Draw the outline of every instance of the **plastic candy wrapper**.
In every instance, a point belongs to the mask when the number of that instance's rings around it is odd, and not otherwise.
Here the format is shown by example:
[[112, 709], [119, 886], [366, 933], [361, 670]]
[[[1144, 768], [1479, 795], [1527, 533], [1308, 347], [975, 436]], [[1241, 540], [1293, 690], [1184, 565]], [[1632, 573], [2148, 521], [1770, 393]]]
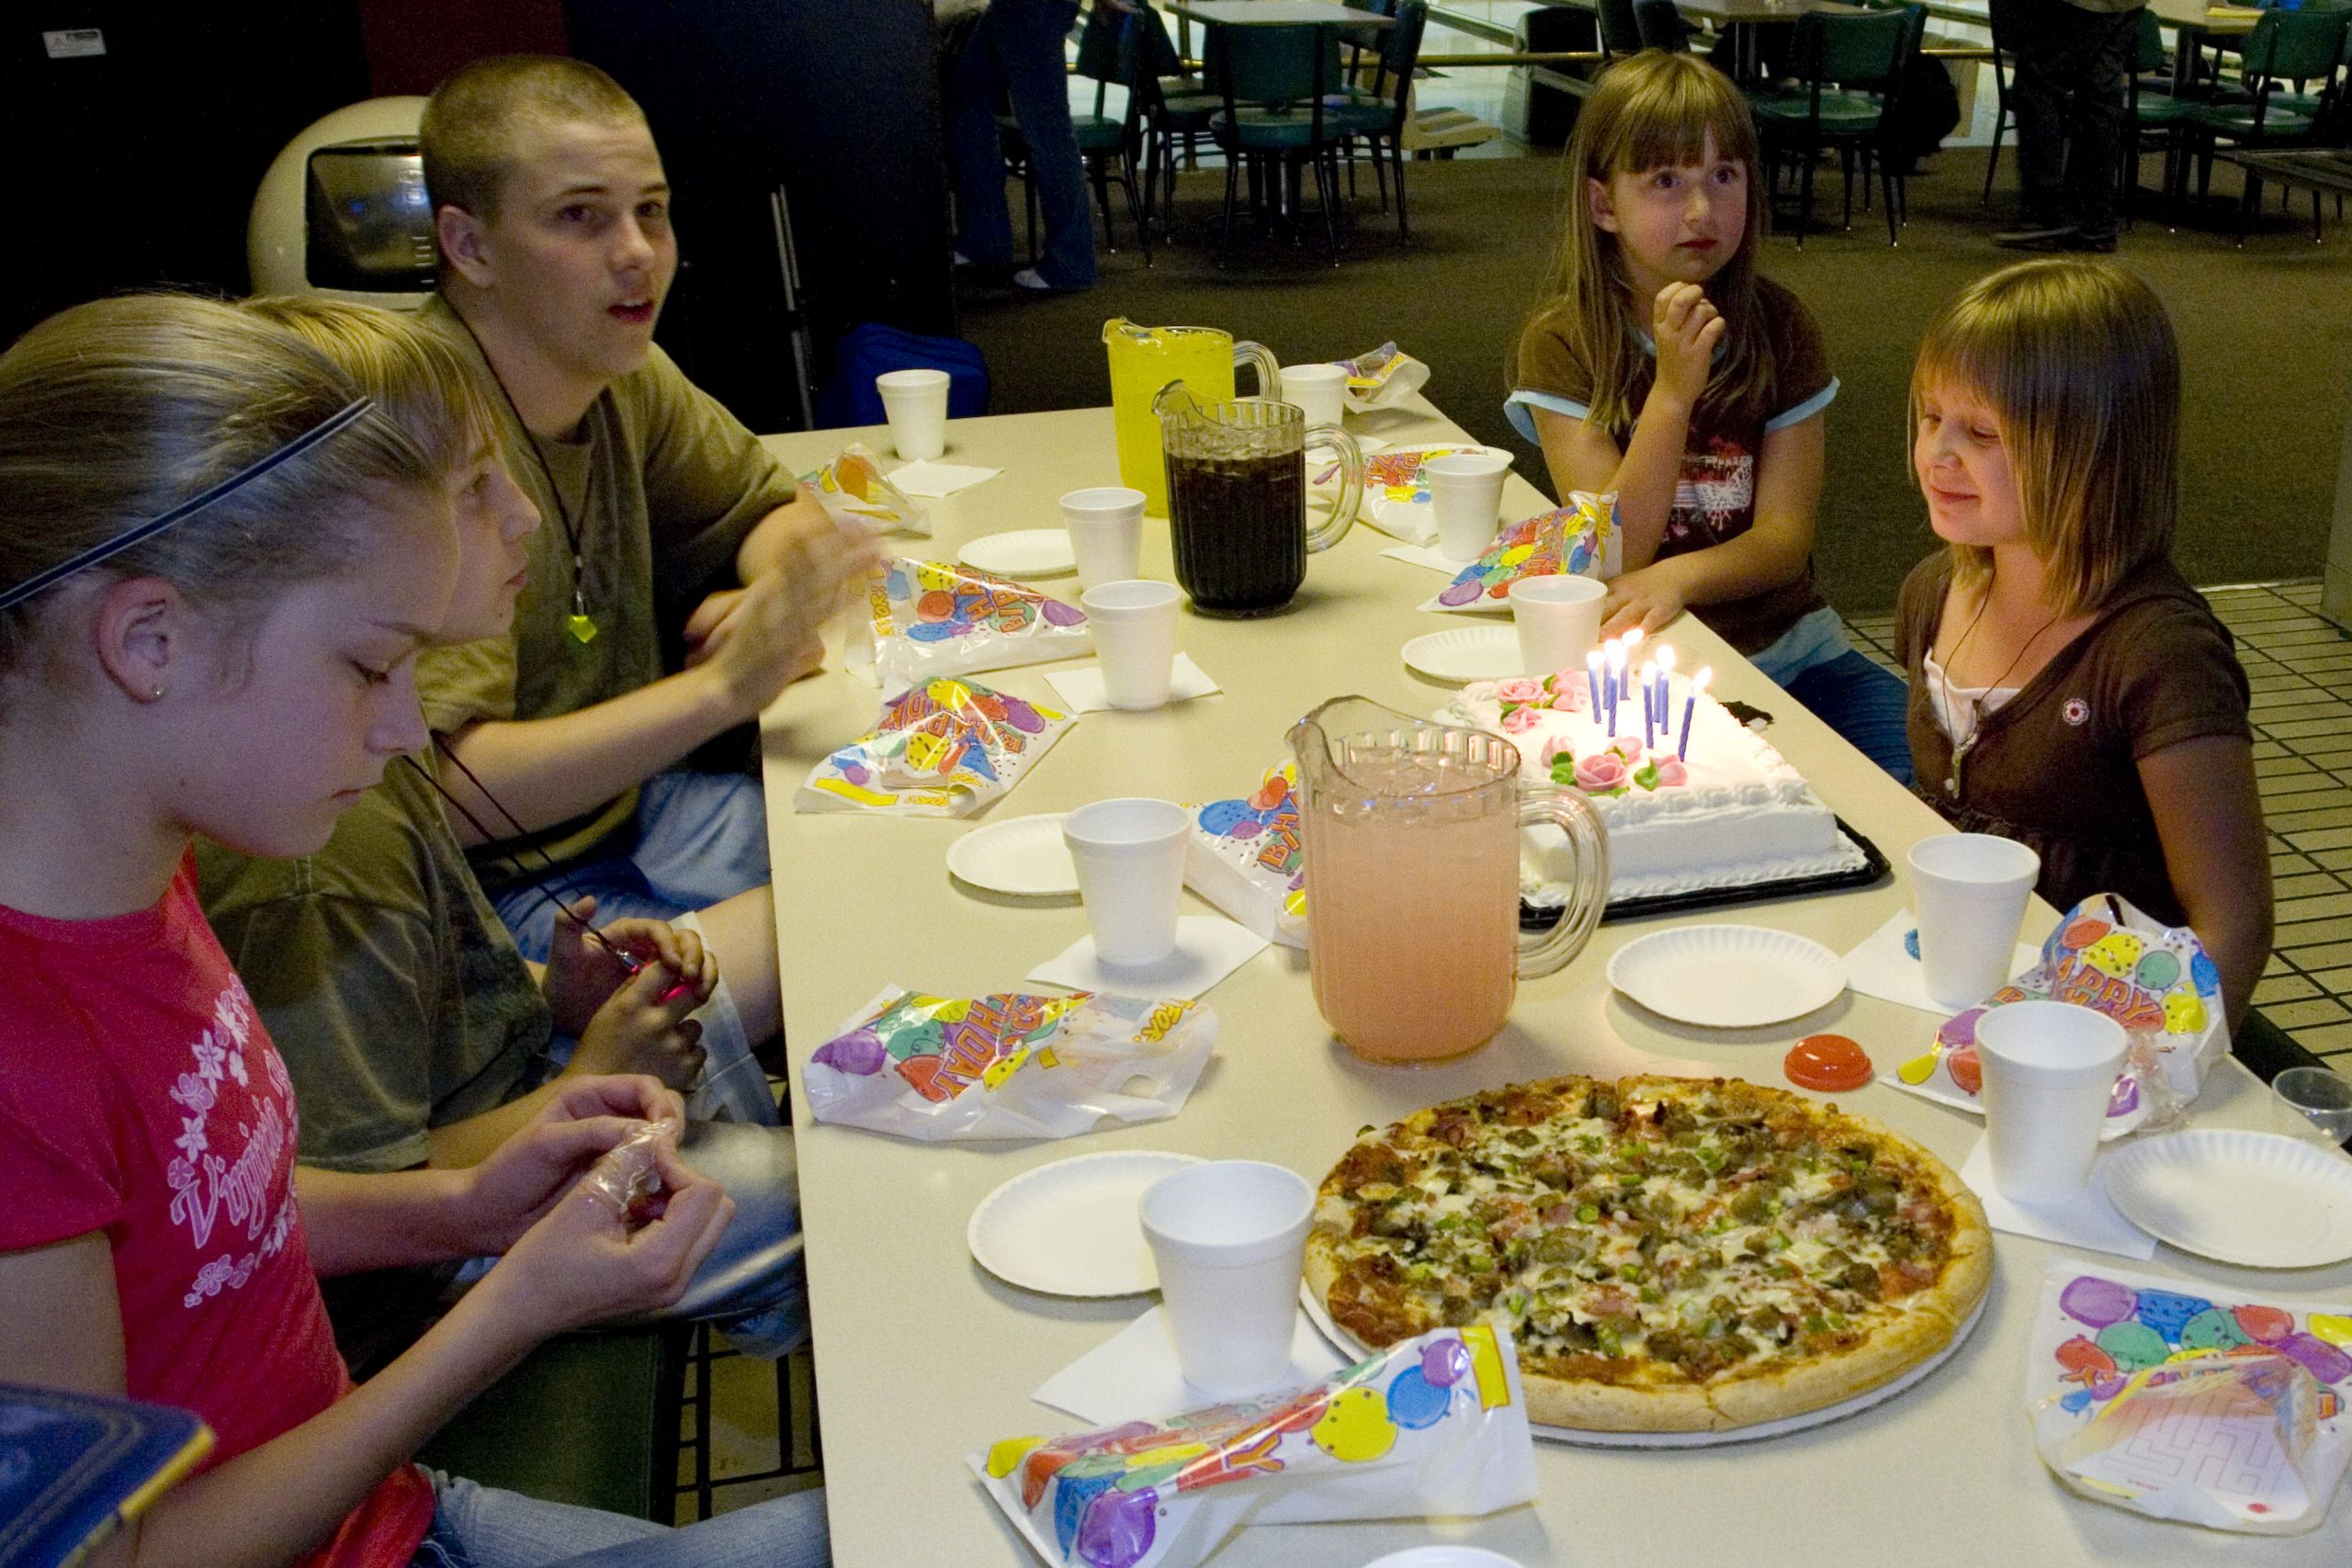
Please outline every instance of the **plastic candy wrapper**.
[[2086, 1267], [2060, 1257], [2047, 1266], [2033, 1334], [2026, 1391], [2039, 1452], [2054, 1475], [2078, 1494], [2137, 1512], [2235, 1531], [2278, 1534], [2307, 1532], [2320, 1523], [2352, 1457], [2352, 1427], [2344, 1405], [2352, 1377], [2352, 1308], [2251, 1303], [2185, 1281]]
[[1406, 543], [1428, 546], [1436, 541], [1435, 513], [1424, 465], [1433, 458], [1458, 454], [1505, 453], [1468, 440], [1455, 442], [1389, 448], [1365, 456], [1360, 520]]
[[800, 483], [814, 495], [837, 524], [855, 522], [878, 532], [897, 532], [928, 536], [933, 529], [922, 503], [900, 491], [883, 473], [876, 455], [860, 444], [852, 444], [817, 471], [801, 477]]
[[1344, 395], [1348, 410], [1361, 413], [1397, 405], [1426, 385], [1430, 374], [1429, 366], [1401, 352], [1393, 341], [1355, 358], [1338, 362], [1348, 374]]
[[1506, 1329], [1477, 1325], [1438, 1330], [1398, 1345], [1303, 1391], [1063, 1437], [1008, 1438], [967, 1461], [1044, 1562], [1071, 1568], [1188, 1568], [1205, 1560], [1235, 1529], [1247, 1525], [1487, 1514], [1531, 1500], [1538, 1494], [1532, 1449], [1514, 1352]]
[[1564, 575], [1582, 575], [1606, 579], [1618, 574], [1623, 544], [1614, 495], [1577, 491], [1570, 494], [1567, 506], [1514, 524], [1421, 609], [1438, 611], [1489, 611], [1509, 613], [1508, 589], [1521, 578]]
[[926, 679], [1084, 657], [1093, 650], [1084, 614], [1075, 606], [1001, 578], [968, 567], [897, 558], [873, 577], [869, 588], [869, 615], [854, 623], [845, 661], [851, 672], [891, 690]]
[[1196, 1003], [1079, 993], [1069, 997], [999, 993], [971, 999], [922, 996], [888, 986], [814, 1053], [804, 1078], [816, 1118], [923, 1141], [1059, 1138], [1090, 1132], [1105, 1120], [1141, 1123], [1171, 1117], [1182, 1107], [1209, 1056], [1217, 1032], [1215, 1013]]
[[674, 1117], [646, 1122], [611, 1147], [582, 1179], [580, 1185], [611, 1208], [616, 1217], [634, 1225], [650, 1218], [646, 1206], [663, 1190], [663, 1182], [655, 1164], [655, 1145], [666, 1140], [673, 1145], [681, 1129]]
[[875, 730], [831, 754], [813, 769], [796, 797], [797, 809], [806, 812], [860, 810], [897, 816], [968, 817], [1011, 789], [1021, 775], [1076, 721], [1063, 713], [975, 684], [941, 678], [910, 688], [886, 702]]
[[2129, 1033], [2131, 1056], [2110, 1100], [2103, 1138], [2166, 1126], [2197, 1097], [2209, 1068], [2230, 1048], [2217, 968], [2188, 928], [2166, 928], [2113, 895], [2099, 894], [2081, 901], [2053, 928], [2034, 967], [1944, 1024], [1930, 1048], [1880, 1080], [1940, 1102], [1981, 1114], [1981, 1073], [1975, 1047], [1975, 1025], [1988, 1009], [2024, 999], [2052, 999], [2095, 1008], [2118, 1021]]
[[1193, 808], [1193, 827], [1186, 850], [1184, 882], [1227, 916], [1265, 939], [1292, 947], [1306, 946], [1306, 893], [1296, 765], [1287, 761], [1267, 770], [1258, 789], [1245, 798], [1215, 801]]

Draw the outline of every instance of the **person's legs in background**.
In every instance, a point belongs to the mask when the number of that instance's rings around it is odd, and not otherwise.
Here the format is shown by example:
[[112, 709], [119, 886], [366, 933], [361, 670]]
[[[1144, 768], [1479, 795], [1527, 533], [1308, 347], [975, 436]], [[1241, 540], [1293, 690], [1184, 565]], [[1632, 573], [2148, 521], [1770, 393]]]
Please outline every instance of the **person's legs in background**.
[[1906, 731], [1907, 688], [1904, 682], [1858, 651], [1849, 649], [1836, 658], [1805, 669], [1781, 684], [1786, 691], [1890, 774], [1906, 785], [1913, 782], [1914, 770]]
[[1002, 84], [985, 16], [972, 29], [948, 69], [944, 127], [952, 165], [957, 220], [957, 248], [962, 255], [978, 267], [1002, 273], [1013, 265], [1012, 243], [1005, 190], [1005, 168], [995, 112]]
[[2066, 167], [2067, 197], [2078, 230], [2075, 249], [2111, 249], [2116, 232], [2126, 76], [2134, 64], [2137, 44], [2137, 12], [2115, 14], [2080, 13], [2075, 59], [2069, 68], [2075, 84], [2067, 112], [2069, 148]]
[[831, 1557], [821, 1489], [792, 1494], [677, 1529], [603, 1511], [546, 1502], [435, 1473], [436, 1508], [432, 1530], [413, 1559], [414, 1568], [823, 1568]]
[[2010, 92], [2021, 199], [2019, 225], [1996, 238], [2003, 244], [2025, 243], [2029, 237], [2072, 230], [2065, 180], [2067, 97], [2073, 86], [2065, 72], [2071, 56], [2068, 39], [2075, 21], [2085, 15], [2060, 0], [1996, 0], [2002, 44], [2017, 55]]
[[[1078, 11], [1077, 0], [994, 0], [980, 24], [979, 37], [991, 43], [1033, 168], [1046, 236], [1033, 278], [1025, 273], [1016, 280], [1027, 287], [1076, 289], [1093, 287], [1097, 277], [1092, 217], [1084, 168], [1070, 119], [1066, 44]], [[967, 248], [965, 253], [977, 262], [983, 259]]]

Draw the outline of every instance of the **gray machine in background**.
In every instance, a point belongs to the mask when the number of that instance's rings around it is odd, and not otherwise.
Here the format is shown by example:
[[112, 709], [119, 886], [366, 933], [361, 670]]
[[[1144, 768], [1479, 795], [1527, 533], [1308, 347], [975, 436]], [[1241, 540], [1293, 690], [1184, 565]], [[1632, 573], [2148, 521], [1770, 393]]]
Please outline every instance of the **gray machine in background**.
[[265, 174], [254, 200], [247, 231], [247, 257], [254, 294], [316, 294], [356, 302], [413, 310], [432, 292], [437, 263], [434, 220], [424, 186], [416, 134], [425, 99], [419, 96], [372, 99], [336, 110], [310, 124], [287, 145]]

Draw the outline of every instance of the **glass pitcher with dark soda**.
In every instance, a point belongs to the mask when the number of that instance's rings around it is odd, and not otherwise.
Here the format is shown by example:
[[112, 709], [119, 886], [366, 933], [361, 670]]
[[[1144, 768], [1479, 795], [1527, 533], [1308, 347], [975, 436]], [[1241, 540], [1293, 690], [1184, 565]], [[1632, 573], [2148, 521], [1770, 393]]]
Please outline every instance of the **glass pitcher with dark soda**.
[[[1162, 387], [1152, 405], [1160, 421], [1169, 491], [1169, 512], [1176, 577], [1200, 612], [1245, 616], [1278, 609], [1291, 599], [1304, 579], [1306, 556], [1337, 544], [1355, 520], [1362, 493], [1363, 460], [1354, 441], [1338, 424], [1308, 428], [1300, 408], [1274, 400], [1206, 400], [1180, 380]], [[1332, 514], [1320, 527], [1309, 530], [1306, 515], [1307, 452], [1327, 446], [1336, 452], [1342, 480]]]

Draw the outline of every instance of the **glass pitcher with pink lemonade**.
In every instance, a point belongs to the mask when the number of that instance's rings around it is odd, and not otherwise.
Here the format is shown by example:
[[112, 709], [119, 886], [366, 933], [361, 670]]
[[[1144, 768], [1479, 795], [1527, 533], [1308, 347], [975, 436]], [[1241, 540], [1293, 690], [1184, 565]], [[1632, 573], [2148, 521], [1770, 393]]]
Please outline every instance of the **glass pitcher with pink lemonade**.
[[[1364, 1058], [1388, 1062], [1433, 1061], [1463, 1055], [1491, 1040], [1508, 1018], [1518, 977], [1553, 974], [1580, 952], [1599, 920], [1610, 884], [1605, 830], [1582, 794], [1549, 786], [1519, 788], [1517, 749], [1499, 736], [1419, 720], [1357, 695], [1327, 701], [1289, 731], [1299, 775], [1311, 981], [1318, 1009], [1338, 1037]], [[1560, 828], [1573, 860], [1570, 897], [1548, 931], [1520, 932], [1520, 829], [1542, 823]]]

